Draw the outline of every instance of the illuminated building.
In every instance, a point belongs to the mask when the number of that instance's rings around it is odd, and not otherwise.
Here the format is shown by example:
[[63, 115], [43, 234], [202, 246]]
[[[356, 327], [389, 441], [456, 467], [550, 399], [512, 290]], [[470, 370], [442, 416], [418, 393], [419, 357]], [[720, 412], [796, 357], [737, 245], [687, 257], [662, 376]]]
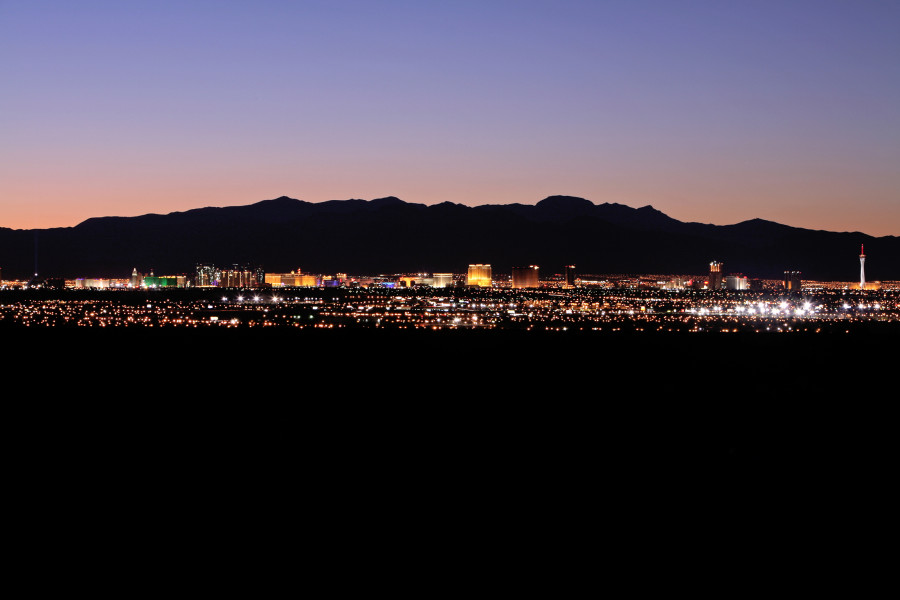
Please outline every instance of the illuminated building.
[[141, 282], [142, 278], [138, 272], [136, 268], [134, 268], [130, 279], [130, 287], [137, 288], [141, 286]]
[[187, 283], [187, 277], [182, 275], [170, 275], [166, 276], [162, 276], [158, 278], [167, 287], [176, 287], [181, 288], [186, 287]]
[[433, 273], [433, 287], [438, 288], [442, 288], [449, 287], [453, 285], [453, 273]]
[[730, 275], [726, 277], [725, 287], [729, 290], [749, 290], [750, 286], [748, 277], [739, 274], [737, 275]]
[[535, 288], [539, 288], [539, 267], [535, 265], [531, 265], [526, 267], [512, 267], [512, 288], [516, 289]]
[[684, 289], [694, 283], [683, 277], [673, 277], [668, 281], [664, 283], [661, 287], [665, 289], [678, 290]]
[[209, 287], [218, 285], [217, 278], [217, 272], [215, 266], [211, 264], [197, 264], [196, 268], [195, 285], [199, 287]]
[[254, 268], [247, 266], [240, 266], [235, 264], [231, 269], [216, 271], [216, 279], [219, 287], [234, 288], [258, 287], [265, 282], [265, 274], [261, 267]]
[[142, 287], [149, 288], [182, 287], [185, 287], [187, 278], [184, 276], [179, 276], [172, 275], [168, 276], [148, 276], [142, 278]]
[[860, 262], [860, 290], [866, 290], [865, 270], [864, 268], [865, 262], [864, 245], [861, 245], [861, 252], [859, 256]]
[[265, 273], [265, 283], [272, 287], [281, 287], [287, 285], [284, 280], [289, 277], [290, 277], [292, 283], [293, 276], [288, 274], [280, 273]]
[[110, 279], [81, 278], [75, 279], [75, 288], [105, 289], [110, 287]]
[[784, 290], [788, 293], [800, 293], [802, 288], [801, 279], [801, 271], [784, 271]]
[[[214, 286], [230, 288], [251, 287], [261, 287], [266, 281], [265, 273], [261, 267], [240, 266], [236, 264], [230, 269], [218, 269], [212, 264], [198, 264], [196, 268], [195, 285], [199, 287], [209, 287]], [[151, 270], [151, 277], [154, 275]]]
[[[289, 287], [312, 286], [316, 286], [316, 278], [313, 276], [305, 276], [301, 274], [301, 269], [287, 273], [264, 273], [264, 282], [272, 287]], [[309, 283], [311, 279], [312, 283]]]
[[220, 287], [230, 288], [245, 287], [241, 285], [241, 271], [235, 268], [233, 269], [228, 269], [217, 272], [217, 280]]
[[564, 286], [566, 289], [575, 287], [575, 265], [566, 265], [564, 268]]
[[467, 285], [471, 286], [486, 287], [492, 287], [492, 269], [490, 264], [470, 264], [468, 268], [467, 279]]
[[723, 263], [717, 261], [713, 261], [710, 263], [709, 286], [708, 284], [709, 289], [714, 290], [720, 289], [722, 287], [723, 279]]

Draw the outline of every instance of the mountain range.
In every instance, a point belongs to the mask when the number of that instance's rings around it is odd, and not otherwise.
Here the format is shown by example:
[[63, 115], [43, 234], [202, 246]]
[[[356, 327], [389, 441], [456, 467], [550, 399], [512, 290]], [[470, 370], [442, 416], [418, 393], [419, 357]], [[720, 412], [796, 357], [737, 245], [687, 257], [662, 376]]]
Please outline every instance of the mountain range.
[[572, 196], [550, 196], [534, 205], [518, 204], [471, 206], [446, 202], [434, 205], [411, 203], [392, 197], [370, 200], [337, 200], [314, 203], [283, 197], [243, 206], [202, 208], [163, 215], [91, 218], [73, 227], [27, 230], [0, 228], [0, 267], [4, 279], [31, 277], [36, 257], [39, 274], [48, 277], [128, 277], [133, 268], [158, 275], [193, 272], [195, 263], [208, 262], [218, 265], [258, 264], [271, 273], [300, 268], [305, 272], [366, 274], [412, 272], [464, 272], [469, 263], [492, 263], [495, 272], [508, 272], [512, 266], [538, 264], [544, 273], [560, 272], [564, 264], [575, 264], [579, 273], [649, 273], [704, 274], [713, 259], [724, 263], [726, 273], [742, 273], [752, 278], [781, 278], [785, 270], [801, 270], [804, 279], [851, 281], [858, 279], [860, 246], [865, 243], [867, 280], [900, 280], [900, 237], [875, 237], [857, 232], [834, 232], [797, 228], [757, 218], [728, 226], [678, 221], [649, 206], [638, 208], [612, 203], [599, 204]]

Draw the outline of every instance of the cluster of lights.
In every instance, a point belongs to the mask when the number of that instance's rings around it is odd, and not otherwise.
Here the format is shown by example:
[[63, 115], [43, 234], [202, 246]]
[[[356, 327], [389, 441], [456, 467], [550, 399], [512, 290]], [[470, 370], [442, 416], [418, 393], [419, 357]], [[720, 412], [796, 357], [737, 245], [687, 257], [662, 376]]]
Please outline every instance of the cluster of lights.
[[51, 326], [242, 327], [246, 326], [339, 328], [350, 327], [454, 329], [458, 328], [546, 330], [657, 331], [808, 331], [808, 323], [900, 321], [900, 295], [892, 291], [861, 297], [824, 291], [798, 298], [784, 298], [763, 294], [660, 293], [652, 290], [579, 289], [567, 290], [513, 290], [509, 289], [441, 290], [376, 290], [298, 291], [299, 296], [288, 293], [219, 295], [222, 291], [185, 297], [155, 293], [150, 301], [126, 301], [112, 293], [107, 300], [85, 300], [75, 292], [64, 292], [59, 300], [20, 300], [0, 305], [0, 321], [27, 326]]

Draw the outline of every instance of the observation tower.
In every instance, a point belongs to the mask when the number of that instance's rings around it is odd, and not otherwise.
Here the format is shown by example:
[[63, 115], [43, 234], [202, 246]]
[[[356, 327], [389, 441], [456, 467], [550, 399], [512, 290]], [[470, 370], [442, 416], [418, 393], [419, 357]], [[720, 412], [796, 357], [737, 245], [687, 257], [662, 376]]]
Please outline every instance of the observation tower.
[[860, 261], [860, 289], [865, 291], [865, 271], [864, 266], [865, 262], [864, 245], [861, 245], [861, 252], [859, 257]]

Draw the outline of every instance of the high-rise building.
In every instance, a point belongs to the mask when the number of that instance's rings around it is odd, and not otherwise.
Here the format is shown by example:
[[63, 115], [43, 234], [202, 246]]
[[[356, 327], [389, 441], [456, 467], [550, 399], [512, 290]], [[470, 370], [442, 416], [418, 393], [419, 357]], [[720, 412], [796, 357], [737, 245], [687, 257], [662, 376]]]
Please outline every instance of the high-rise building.
[[133, 270], [130, 280], [130, 288], [137, 288], [141, 287], [142, 277], [138, 272], [135, 266]]
[[213, 264], [197, 265], [196, 286], [215, 286], [227, 288], [238, 288], [259, 287], [265, 285], [265, 271], [260, 267], [240, 266], [236, 264], [230, 269], [217, 269], [214, 265]]
[[441, 288], [450, 287], [453, 285], [453, 273], [433, 273], [433, 287], [437, 288]]
[[486, 287], [492, 287], [492, 269], [490, 264], [470, 264], [468, 268], [467, 279], [467, 285], [471, 286]]
[[784, 271], [784, 290], [788, 293], [800, 293], [802, 288], [801, 277], [801, 271]]
[[564, 268], [564, 288], [571, 288], [575, 287], [575, 265], [566, 265]]
[[539, 279], [539, 267], [535, 265], [530, 265], [526, 267], [512, 267], [512, 289], [538, 288], [540, 286]]
[[263, 281], [270, 287], [295, 287], [301, 285], [302, 277], [301, 269], [287, 273], [265, 273]]
[[199, 287], [209, 287], [218, 285], [217, 278], [217, 268], [212, 264], [201, 263], [196, 265], [195, 285]]
[[691, 286], [694, 282], [687, 279], [683, 277], [673, 277], [668, 281], [664, 282], [661, 287], [664, 289], [670, 289], [679, 290]]
[[864, 245], [861, 245], [861, 252], [859, 257], [860, 261], [860, 290], [865, 290], [866, 288], [865, 271], [864, 267], [865, 263]]
[[725, 287], [729, 290], [748, 290], [750, 287], [748, 278], [740, 274], [730, 275], [726, 277]]
[[710, 262], [710, 271], [708, 288], [712, 290], [717, 290], [722, 287], [723, 279], [723, 270], [724, 266], [722, 262], [715, 261]]

